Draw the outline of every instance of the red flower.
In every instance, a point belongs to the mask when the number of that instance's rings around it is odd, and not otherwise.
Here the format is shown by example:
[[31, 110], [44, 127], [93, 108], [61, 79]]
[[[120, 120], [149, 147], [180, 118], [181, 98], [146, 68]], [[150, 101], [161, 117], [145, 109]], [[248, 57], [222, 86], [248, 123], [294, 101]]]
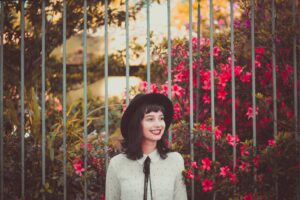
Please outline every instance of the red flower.
[[146, 92], [147, 91], [147, 87], [148, 85], [147, 81], [142, 81], [140, 84], [140, 89], [142, 92]]
[[260, 159], [260, 155], [258, 155], [254, 157], [253, 160], [254, 165], [257, 169], [259, 167]]
[[241, 157], [242, 156], [249, 156], [249, 151], [247, 150], [245, 150], [247, 146], [243, 144], [243, 145], [240, 146]]
[[241, 73], [243, 69], [241, 66], [235, 66], [234, 70], [235, 74], [235, 76], [240, 76]]
[[218, 57], [221, 51], [219, 47], [214, 47], [213, 49], [213, 53], [215, 57]]
[[255, 49], [255, 53], [258, 54], [264, 54], [265, 50], [264, 47], [258, 47]]
[[246, 82], [250, 82], [251, 76], [251, 72], [246, 72], [246, 73], [240, 76], [240, 80], [245, 83]]
[[223, 176], [225, 178], [229, 171], [230, 170], [228, 166], [223, 166], [225, 167], [221, 167], [220, 170], [220, 176]]
[[61, 104], [59, 99], [56, 97], [54, 99], [55, 107], [56, 111], [61, 112], [62, 110], [62, 104]]
[[191, 167], [194, 168], [198, 169], [199, 168], [196, 162], [194, 161], [192, 162], [191, 163]]
[[172, 81], [177, 82], [182, 82], [184, 76], [182, 71], [181, 70], [178, 74], [174, 75], [174, 80]]
[[247, 162], [242, 162], [242, 164], [238, 167], [243, 171], [244, 171], [248, 172], [249, 170], [249, 166], [251, 165]]
[[167, 84], [163, 84], [161, 87], [162, 91], [161, 89], [161, 94], [165, 94], [166, 96], [168, 93], [168, 85]]
[[158, 88], [157, 88], [156, 84], [151, 84], [150, 87], [150, 91], [153, 93], [157, 93], [158, 92]]
[[202, 188], [204, 192], [208, 191], [212, 191], [213, 187], [213, 183], [214, 185], [213, 181], [210, 180], [206, 178], [206, 180], [205, 178], [202, 182]]
[[202, 88], [205, 90], [210, 90], [211, 86], [210, 85], [210, 80], [204, 80]]
[[274, 146], [276, 143], [277, 142], [273, 139], [269, 139], [268, 142], [268, 146]]
[[237, 183], [236, 174], [234, 173], [229, 173], [229, 181], [230, 179], [231, 183], [236, 184]]
[[[87, 151], [90, 152], [91, 148], [91, 144], [89, 143], [87, 143]], [[80, 147], [83, 149], [84, 149], [84, 143], [81, 143]]]
[[210, 104], [211, 100], [210, 96], [208, 94], [204, 94], [203, 98], [204, 104]]
[[79, 175], [80, 176], [82, 176], [82, 173], [85, 169], [82, 167], [83, 163], [81, 159], [79, 158], [75, 158], [73, 162], [73, 167], [75, 171], [75, 173]]
[[217, 98], [223, 101], [224, 101], [227, 95], [227, 92], [223, 90], [221, 90], [217, 92]]
[[[253, 108], [252, 107], [248, 107], [248, 110], [246, 114], [248, 117], [248, 119], [253, 118]], [[258, 111], [259, 109], [257, 106], [256, 109], [255, 115], [258, 115]]]
[[229, 132], [227, 135], [227, 141], [229, 145], [233, 146], [237, 145], [240, 140], [239, 139], [237, 135], [236, 136], [232, 136]]
[[243, 200], [252, 200], [252, 194], [251, 193], [249, 194], [245, 194], [247, 195], [243, 196]]
[[215, 134], [216, 140], [217, 140], [221, 139], [222, 133], [222, 131], [217, 127], [215, 130]]
[[188, 170], [187, 173], [187, 178], [190, 179], [194, 179], [194, 174], [193, 176], [192, 170]]
[[105, 195], [101, 194], [100, 199], [101, 200], [105, 200]]
[[184, 93], [184, 92], [183, 88], [177, 85], [178, 84], [173, 84], [175, 85], [172, 85], [172, 96], [175, 97], [173, 96], [181, 97]]
[[207, 157], [203, 158], [205, 159], [202, 159], [201, 163], [202, 161], [202, 169], [205, 170], [205, 168], [208, 172], [211, 168], [212, 161]]

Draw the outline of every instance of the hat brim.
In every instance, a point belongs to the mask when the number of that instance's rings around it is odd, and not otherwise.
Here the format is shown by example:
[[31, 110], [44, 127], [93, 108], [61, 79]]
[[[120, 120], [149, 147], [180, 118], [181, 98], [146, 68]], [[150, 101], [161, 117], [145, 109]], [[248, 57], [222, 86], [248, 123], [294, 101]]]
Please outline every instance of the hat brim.
[[139, 107], [145, 104], [154, 104], [163, 106], [165, 110], [164, 117], [166, 128], [165, 130], [168, 130], [173, 118], [173, 105], [170, 99], [166, 96], [162, 94], [156, 93], [150, 93], [146, 94], [139, 94], [134, 97], [128, 106], [123, 114], [121, 121], [121, 132], [124, 139], [126, 139], [129, 130], [128, 129], [128, 123], [131, 118], [131, 117], [136, 111]]

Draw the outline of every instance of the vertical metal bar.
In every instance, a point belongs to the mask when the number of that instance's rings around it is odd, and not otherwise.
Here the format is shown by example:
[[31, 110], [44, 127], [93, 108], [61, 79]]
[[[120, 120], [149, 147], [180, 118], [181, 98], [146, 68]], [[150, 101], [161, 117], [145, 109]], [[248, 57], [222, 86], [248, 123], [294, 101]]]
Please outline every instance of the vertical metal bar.
[[[215, 151], [215, 98], [214, 79], [214, 66], [213, 47], [213, 42], [214, 44], [213, 35], [213, 0], [210, 0], [210, 68], [211, 94], [211, 116], [212, 120], [211, 124], [212, 130], [212, 160], [214, 161], [216, 160]], [[213, 199], [216, 199], [216, 194], [214, 191], [213, 195]]]
[[3, 81], [4, 65], [3, 58], [3, 34], [4, 30], [3, 26], [4, 22], [4, 10], [3, 5], [4, 7], [4, 3], [2, 0], [0, 3], [1, 8], [0, 31], [1, 31], [0, 36], [1, 40], [0, 38], [0, 200], [4, 200], [4, 194], [3, 190], [4, 180], [3, 176], [4, 176], [3, 170], [4, 168], [4, 158], [3, 160], [4, 152], [3, 143], [4, 127], [4, 123], [3, 99], [3, 92], [4, 88]]
[[277, 95], [276, 90], [277, 92], [276, 72], [276, 40], [275, 25], [276, 11], [275, 4], [275, 0], [272, 0], [272, 60], [273, 78], [273, 109], [274, 119], [273, 123], [274, 131], [274, 137], [278, 136], [277, 135]]
[[126, 36], [126, 105], [130, 104], [129, 103], [129, 13], [128, 9], [129, 5], [128, 7], [129, 0], [126, 0], [126, 16], [125, 20]]
[[150, 67], [151, 69], [150, 60], [151, 60], [150, 55], [150, 10], [149, 5], [150, 7], [149, 3], [150, 4], [149, 0], [147, 0], [147, 84], [148, 82], [147, 87], [148, 94], [150, 92], [151, 78], [151, 71]]
[[[235, 69], [234, 71], [235, 65], [235, 60], [234, 37], [234, 15], [233, 0], [230, 0], [230, 12], [231, 24], [230, 22], [231, 36], [230, 40], [231, 42], [231, 79], [232, 83], [231, 87], [232, 93], [232, 133], [235, 138], [236, 135], [236, 114], [235, 103], [236, 99], [235, 88]], [[236, 146], [234, 145], [233, 148], [233, 170], [235, 173], [236, 163]], [[235, 145], [236, 140], [234, 140], [234, 143]]]
[[[190, 102], [190, 128], [189, 126], [190, 132], [190, 143], [191, 159], [193, 162], [194, 158], [194, 150], [193, 131], [193, 125], [194, 127], [193, 120], [194, 122], [193, 117], [193, 58], [192, 39], [192, 31], [193, 27], [192, 16], [192, 4], [193, 4], [192, 0], [189, 0], [189, 86], [190, 96], [189, 95]], [[194, 180], [193, 178], [191, 183], [192, 191], [192, 200], [194, 200], [195, 196], [194, 192], [194, 188], [195, 184], [194, 185]]]
[[66, 9], [67, 5], [66, 0], [63, 0], [63, 170], [64, 190], [64, 200], [68, 199], [67, 198], [67, 152], [66, 148], [67, 134], [67, 117], [66, 112], [67, 114], [66, 97], [66, 87], [67, 83], [66, 76], [66, 29], [67, 11]]
[[24, 42], [25, 22], [24, 16], [25, 12], [24, 7], [25, 0], [21, 0], [21, 14], [20, 18], [21, 24], [21, 55], [20, 60], [21, 58], [21, 75], [20, 73], [21, 79], [21, 105], [21, 117], [20, 115], [21, 133], [21, 198], [24, 200], [25, 200], [25, 152], [24, 154], [25, 148], [24, 142], [25, 128], [25, 113], [24, 104], [25, 106], [24, 99], [24, 88], [25, 90], [24, 81], [24, 62], [25, 64], [24, 57]]
[[212, 160], [215, 161], [215, 101], [214, 84], [214, 66], [213, 47], [213, 42], [214, 44], [213, 35], [213, 2], [214, 1], [210, 0], [210, 70], [211, 88], [211, 108], [212, 126]]
[[251, 52], [252, 74], [252, 101], [253, 125], [253, 145], [255, 150], [257, 145], [256, 142], [256, 95], [255, 97], [256, 92], [255, 75], [255, 40], [254, 17], [255, 13], [254, 12], [254, 0], [251, 0]]
[[83, 137], [84, 143], [84, 170], [85, 168], [84, 175], [84, 200], [87, 200], [87, 182], [86, 178], [87, 160], [87, 0], [84, 0], [84, 21], [83, 40], [83, 54], [84, 52], [83, 61], [83, 70], [84, 98], [84, 106], [83, 110], [84, 120], [84, 133]]
[[197, 9], [197, 43], [197, 61], [196, 78], [196, 112], [196, 117], [195, 122], [198, 123], [199, 119], [199, 113], [200, 107], [199, 109], [200, 100], [199, 96], [200, 80], [200, 31], [201, 21], [200, 4], [200, 0], [198, 0], [197, 3], [198, 4]]
[[[41, 68], [42, 74], [42, 81], [41, 79], [42, 85], [42, 112], [41, 110], [42, 114], [42, 185], [44, 186], [46, 182], [46, 175], [45, 168], [46, 163], [45, 159], [46, 153], [46, 137], [45, 118], [45, 0], [43, 0], [42, 3], [42, 66], [41, 64], [42, 70]], [[42, 198], [43, 200], [45, 199], [45, 195], [43, 192]]]
[[[253, 156], [256, 156], [257, 141], [256, 140], [256, 93], [255, 74], [255, 29], [254, 24], [255, 26], [254, 19], [255, 21], [254, 15], [255, 17], [254, 8], [254, 0], [251, 0], [251, 52], [252, 78], [252, 105], [253, 127]], [[254, 181], [256, 181], [256, 171], [254, 167]], [[254, 190], [256, 191], [256, 186]]]
[[[294, 111], [295, 133], [296, 141], [299, 142], [299, 138], [298, 125], [299, 121], [298, 120], [298, 99], [297, 76], [298, 75], [297, 68], [297, 35], [298, 34], [294, 33], [293, 42], [293, 67], [294, 91]], [[294, 29], [296, 26], [296, 4], [297, 0], [293, 0], [292, 7], [293, 20], [292, 22]], [[297, 182], [297, 200], [300, 200], [300, 172], [298, 171], [297, 177], [298, 175]], [[300, 148], [298, 144], [298, 162], [300, 162]]]
[[108, 7], [108, 2], [109, 1], [105, 0], [105, 131], [106, 135], [105, 140], [106, 145], [105, 149], [106, 153], [106, 170], [108, 166], [108, 145], [107, 147], [109, 137], [108, 120], [108, 11], [107, 13]]
[[[276, 40], [275, 25], [276, 11], [275, 4], [275, 0], [272, 0], [272, 63], [273, 81], [273, 132], [274, 139], [277, 135], [277, 91], [276, 72]], [[275, 180], [275, 190], [276, 200], [278, 199], [278, 178], [276, 175]]]
[[[172, 85], [171, 80], [171, 67], [172, 63], [171, 50], [172, 46], [171, 41], [171, 15], [170, 4], [170, 0], [168, 0], [167, 3], [167, 7], [168, 25], [168, 95], [169, 99], [172, 99], [172, 93], [171, 89]], [[170, 127], [169, 132], [169, 144], [173, 143], [172, 142], [172, 132]]]

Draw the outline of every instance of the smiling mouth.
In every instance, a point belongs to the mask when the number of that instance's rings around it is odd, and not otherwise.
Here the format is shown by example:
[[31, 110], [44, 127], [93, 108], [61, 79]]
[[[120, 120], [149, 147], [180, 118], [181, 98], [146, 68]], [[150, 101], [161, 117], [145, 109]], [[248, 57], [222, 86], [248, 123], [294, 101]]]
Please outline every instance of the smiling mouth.
[[161, 134], [161, 130], [154, 130], [150, 132], [155, 135], [160, 135]]

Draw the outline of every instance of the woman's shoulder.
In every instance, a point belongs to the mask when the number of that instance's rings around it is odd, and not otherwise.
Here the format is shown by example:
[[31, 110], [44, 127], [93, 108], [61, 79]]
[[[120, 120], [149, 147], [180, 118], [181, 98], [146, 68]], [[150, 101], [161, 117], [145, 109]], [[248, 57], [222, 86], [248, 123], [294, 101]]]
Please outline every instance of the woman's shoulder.
[[173, 152], [169, 152], [167, 155], [168, 158], [174, 160], [178, 162], [183, 162], [183, 158], [181, 154], [175, 151]]
[[129, 160], [126, 155], [127, 154], [121, 153], [119, 154], [114, 156], [110, 159], [110, 163], [113, 165], [117, 165], [117, 166], [121, 163], [123, 163], [127, 161], [129, 161]]

